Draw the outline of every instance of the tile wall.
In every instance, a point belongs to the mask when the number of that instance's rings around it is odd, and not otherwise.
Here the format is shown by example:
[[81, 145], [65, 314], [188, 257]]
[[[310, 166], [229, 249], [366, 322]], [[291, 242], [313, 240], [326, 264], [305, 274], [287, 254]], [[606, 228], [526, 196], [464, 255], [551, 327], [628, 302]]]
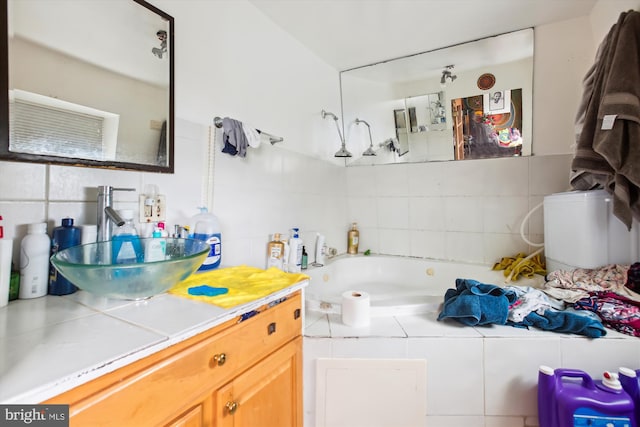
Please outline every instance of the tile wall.
[[[543, 200], [544, 195], [568, 190], [571, 155], [551, 155], [517, 158], [475, 160], [452, 162], [435, 162], [424, 164], [407, 164], [351, 167], [347, 168], [348, 221], [357, 221], [361, 229], [361, 249], [388, 254], [443, 259], [479, 263], [493, 263], [501, 257], [533, 250], [520, 238], [520, 228], [522, 221], [529, 211]], [[542, 209], [533, 212], [525, 228], [528, 239], [533, 242], [543, 242]]]

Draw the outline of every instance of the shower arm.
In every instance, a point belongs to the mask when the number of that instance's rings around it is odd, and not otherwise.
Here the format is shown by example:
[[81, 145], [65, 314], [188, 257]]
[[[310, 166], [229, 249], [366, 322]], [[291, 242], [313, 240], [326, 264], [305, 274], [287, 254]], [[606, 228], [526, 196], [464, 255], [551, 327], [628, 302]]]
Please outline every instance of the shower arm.
[[371, 133], [370, 129], [370, 125], [366, 121], [356, 118], [355, 121], [356, 125], [360, 124], [361, 123], [365, 124], [367, 127], [368, 132], [370, 141], [370, 148], [373, 149], [373, 145]]
[[[346, 149], [346, 143], [344, 138], [340, 130], [340, 127], [338, 123], [338, 117], [334, 114], [330, 112], [323, 110], [322, 109], [321, 114], [321, 115], [323, 119], [327, 117], [327, 116], [331, 116], [333, 119], [336, 126], [337, 132], [338, 132], [341, 144], [341, 148], [338, 153], [339, 153], [343, 152], [348, 154], [347, 158], [348, 157], [352, 156], [351, 155]], [[345, 156], [340, 156], [343, 157]]]

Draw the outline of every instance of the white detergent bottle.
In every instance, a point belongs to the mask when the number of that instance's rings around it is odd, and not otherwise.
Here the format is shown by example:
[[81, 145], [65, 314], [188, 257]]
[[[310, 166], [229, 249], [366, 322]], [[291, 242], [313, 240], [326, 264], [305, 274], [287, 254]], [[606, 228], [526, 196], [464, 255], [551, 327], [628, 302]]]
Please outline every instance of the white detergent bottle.
[[28, 233], [21, 242], [20, 263], [20, 280], [19, 299], [25, 299], [36, 298], [46, 295], [48, 290], [49, 274], [49, 261], [51, 241], [47, 233], [47, 223], [28, 224]]
[[222, 254], [221, 235], [221, 228], [217, 217], [213, 214], [208, 212], [207, 207], [200, 207], [200, 214], [193, 216], [189, 232], [189, 237], [195, 239], [206, 241], [210, 246], [210, 251], [203, 264], [199, 267], [198, 272], [207, 271], [220, 267]]
[[299, 235], [299, 228], [293, 228], [291, 232], [291, 237], [289, 240], [289, 253], [288, 272], [295, 273], [300, 273], [302, 265], [302, 248], [303, 242]]

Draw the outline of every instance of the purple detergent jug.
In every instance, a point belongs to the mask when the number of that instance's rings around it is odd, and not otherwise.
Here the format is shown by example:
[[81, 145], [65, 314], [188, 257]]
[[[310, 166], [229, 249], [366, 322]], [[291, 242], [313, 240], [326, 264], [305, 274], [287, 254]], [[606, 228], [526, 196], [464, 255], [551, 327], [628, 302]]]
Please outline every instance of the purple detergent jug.
[[629, 394], [633, 401], [635, 406], [635, 421], [637, 425], [640, 425], [640, 382], [639, 384], [640, 376], [640, 369], [635, 371], [629, 368], [621, 367], [619, 370], [619, 380], [624, 390]]
[[540, 427], [638, 427], [634, 415], [634, 403], [631, 397], [623, 388], [616, 373], [604, 372], [602, 380], [595, 381], [584, 371], [572, 369], [554, 369], [542, 365], [539, 369], [538, 382], [538, 413]]

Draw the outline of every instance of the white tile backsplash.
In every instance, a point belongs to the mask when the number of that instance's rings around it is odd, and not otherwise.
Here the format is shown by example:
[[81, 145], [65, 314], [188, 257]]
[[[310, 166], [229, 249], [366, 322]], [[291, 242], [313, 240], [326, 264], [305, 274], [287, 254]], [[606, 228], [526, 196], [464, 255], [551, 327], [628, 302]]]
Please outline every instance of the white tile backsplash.
[[444, 201], [444, 210], [446, 219], [445, 226], [446, 231], [465, 232], [483, 232], [484, 214], [483, 209], [484, 199], [481, 197], [447, 197]]
[[0, 180], [0, 201], [5, 201], [44, 200], [46, 197], [46, 179], [48, 166], [44, 165], [29, 163], [8, 162], [2, 161], [0, 164], [0, 169], [2, 176]]

